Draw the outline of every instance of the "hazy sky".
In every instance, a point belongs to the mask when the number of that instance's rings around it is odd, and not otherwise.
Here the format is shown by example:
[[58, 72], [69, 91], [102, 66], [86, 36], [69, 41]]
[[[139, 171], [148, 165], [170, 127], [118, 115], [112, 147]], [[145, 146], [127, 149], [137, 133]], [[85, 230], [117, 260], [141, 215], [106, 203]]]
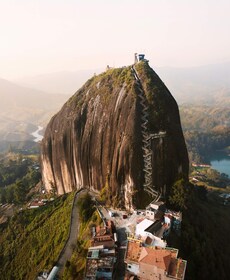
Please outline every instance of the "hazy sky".
[[184, 67], [225, 62], [230, 61], [230, 0], [114, 0], [0, 0], [0, 77], [10, 79], [63, 70], [72, 70], [88, 69], [104, 67], [108, 64], [112, 66], [120, 66], [132, 64], [134, 52], [144, 52], [150, 61], [152, 66], [163, 66]]

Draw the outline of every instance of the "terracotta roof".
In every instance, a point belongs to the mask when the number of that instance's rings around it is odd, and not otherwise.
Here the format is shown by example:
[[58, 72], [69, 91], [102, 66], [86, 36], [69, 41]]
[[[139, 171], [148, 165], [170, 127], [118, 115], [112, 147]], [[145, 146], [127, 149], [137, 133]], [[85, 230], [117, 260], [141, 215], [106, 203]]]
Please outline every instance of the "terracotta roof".
[[[126, 262], [135, 262], [140, 264], [145, 264], [156, 267], [163, 270], [176, 279], [183, 279], [186, 267], [186, 261], [177, 258], [178, 250], [173, 248], [148, 247], [142, 247], [141, 243], [137, 240], [129, 240], [126, 253]], [[147, 236], [146, 240], [149, 238]]]
[[112, 234], [112, 227], [114, 227], [114, 223], [113, 222], [109, 220], [108, 222], [107, 220], [106, 226], [101, 227], [99, 226], [96, 227], [96, 235], [98, 236], [102, 236], [108, 234]]
[[108, 227], [111, 231], [112, 227], [114, 227], [114, 225], [113, 221], [109, 220], [108, 219], [107, 224]]
[[129, 241], [127, 247], [126, 255], [126, 259], [129, 261], [138, 262], [140, 256], [141, 250], [142, 246], [141, 248], [141, 243], [137, 241]]
[[130, 241], [129, 240], [127, 249], [126, 258], [128, 261], [141, 262], [149, 264], [154, 265], [167, 271], [168, 271], [169, 266], [170, 264], [171, 258], [176, 258], [177, 252], [169, 249], [165, 249], [158, 247], [148, 248], [150, 247], [141, 247], [141, 243], [136, 241]]
[[96, 229], [96, 234], [100, 236], [107, 234], [106, 233], [106, 228], [104, 227], [97, 226]]
[[142, 252], [139, 261], [140, 263], [144, 263], [156, 266], [166, 271], [168, 271], [168, 268], [170, 264], [171, 258], [171, 253], [164, 249], [163, 249], [144, 248], [143, 247]]

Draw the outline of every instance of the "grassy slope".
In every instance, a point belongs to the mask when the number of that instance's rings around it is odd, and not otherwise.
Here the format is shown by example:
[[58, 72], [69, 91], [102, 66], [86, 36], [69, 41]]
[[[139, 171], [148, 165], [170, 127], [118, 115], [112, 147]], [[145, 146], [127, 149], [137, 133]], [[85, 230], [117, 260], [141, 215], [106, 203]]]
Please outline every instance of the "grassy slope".
[[71, 207], [74, 193], [60, 197], [48, 205], [38, 209], [24, 211], [17, 214], [12, 218], [5, 228], [0, 228], [0, 254], [1, 264], [0, 271], [1, 279], [20, 279], [27, 280], [34, 279], [38, 272], [43, 270], [52, 268], [67, 238], [68, 234], [70, 219]]

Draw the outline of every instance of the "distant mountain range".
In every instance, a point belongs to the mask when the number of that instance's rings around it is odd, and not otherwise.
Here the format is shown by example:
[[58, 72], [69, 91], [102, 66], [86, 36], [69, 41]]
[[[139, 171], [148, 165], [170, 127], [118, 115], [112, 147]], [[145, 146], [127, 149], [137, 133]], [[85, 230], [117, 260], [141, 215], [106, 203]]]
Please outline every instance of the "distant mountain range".
[[[187, 103], [194, 104], [199, 104], [225, 106], [230, 106], [230, 63], [203, 66], [199, 67], [181, 68], [159, 67], [152, 67], [150, 62], [150, 65], [158, 74], [165, 83], [179, 104]], [[71, 72], [60, 72], [42, 75], [34, 77], [26, 78], [15, 81], [19, 84], [28, 86], [35, 89], [45, 91], [49, 93], [64, 93], [70, 96], [78, 90], [86, 81], [94, 75], [94, 73], [99, 74], [106, 69], [97, 69], [95, 70], [86, 70]]]

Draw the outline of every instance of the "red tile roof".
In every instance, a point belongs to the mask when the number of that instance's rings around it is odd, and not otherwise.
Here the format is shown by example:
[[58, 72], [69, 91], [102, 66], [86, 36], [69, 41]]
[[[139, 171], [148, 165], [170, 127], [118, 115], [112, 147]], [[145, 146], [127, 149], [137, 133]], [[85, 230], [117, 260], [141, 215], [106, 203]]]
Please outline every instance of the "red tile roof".
[[145, 247], [147, 248], [142, 248], [142, 250], [141, 255], [139, 259], [139, 263], [144, 263], [148, 264], [153, 265], [166, 271], [168, 271], [169, 266], [171, 261], [171, 259], [173, 256], [171, 252], [169, 250], [165, 249], [159, 249], [149, 248]]
[[176, 279], [182, 279], [185, 272], [186, 266], [186, 261], [177, 258], [178, 250], [171, 248], [149, 247], [142, 247], [141, 241], [135, 240], [129, 240], [126, 253], [126, 262], [133, 262], [145, 265], [156, 267], [163, 270]]

